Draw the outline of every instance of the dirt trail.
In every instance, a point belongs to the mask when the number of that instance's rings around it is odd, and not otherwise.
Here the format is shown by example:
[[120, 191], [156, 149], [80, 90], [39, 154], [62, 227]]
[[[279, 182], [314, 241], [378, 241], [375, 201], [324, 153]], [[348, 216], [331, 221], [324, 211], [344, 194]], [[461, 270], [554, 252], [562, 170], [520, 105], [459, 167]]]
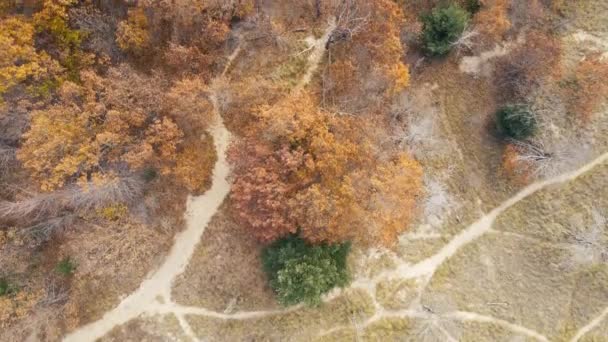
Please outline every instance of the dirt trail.
[[567, 182], [575, 179], [608, 160], [608, 151], [577, 170], [554, 177], [546, 180], [533, 183], [529, 185], [472, 224], [457, 235], [436, 254], [412, 266], [408, 265], [404, 265], [394, 270], [383, 272], [373, 280], [377, 282], [382, 279], [397, 277], [401, 279], [407, 279], [425, 276], [431, 276], [438, 268], [442, 263], [454, 255], [458, 250], [491, 230], [494, 221], [500, 214], [517, 203], [538, 191], [553, 185]]
[[[85, 341], [93, 341], [103, 336], [115, 327], [128, 321], [147, 311], [149, 307], [158, 301], [163, 302], [169, 302], [172, 283], [175, 277], [183, 272], [201, 237], [207, 225], [229, 192], [230, 186], [227, 180], [230, 170], [226, 157], [226, 152], [230, 139], [230, 133], [224, 125], [220, 115], [216, 115], [216, 122], [211, 130], [218, 158], [213, 170], [212, 187], [201, 196], [191, 197], [188, 202], [186, 216], [187, 228], [177, 235], [173, 246], [162, 266], [143, 282], [137, 290], [126, 298], [114, 309], [106, 313], [100, 320], [82, 327], [65, 337], [64, 341], [80, 342]], [[212, 102], [216, 105], [215, 93], [211, 95]]]
[[308, 68], [306, 72], [302, 78], [298, 83], [294, 89], [294, 91], [298, 91], [305, 87], [310, 81], [314, 75], [325, 53], [326, 46], [330, 38], [332, 33], [336, 27], [336, 19], [332, 18], [327, 27], [323, 36], [318, 39], [314, 39], [314, 37], [310, 37], [306, 40], [309, 47], [312, 51], [308, 57]]
[[[186, 230], [178, 234], [170, 251], [161, 267], [144, 280], [136, 291], [121, 301], [117, 307], [106, 313], [100, 320], [81, 327], [65, 337], [64, 342], [72, 342], [94, 341], [104, 336], [114, 328], [145, 313], [150, 314], [161, 312], [163, 307], [170, 308], [167, 313], [175, 314], [184, 332], [193, 340], [198, 340], [183, 316], [182, 307], [172, 302], [171, 297], [171, 290], [174, 279], [184, 271], [208, 224], [230, 191], [230, 185], [227, 179], [230, 173], [230, 167], [226, 158], [227, 149], [232, 135], [225, 126], [219, 110], [218, 97], [216, 93], [216, 85], [224, 81], [225, 75], [241, 50], [240, 43], [227, 59], [227, 63], [222, 73], [211, 83], [209, 97], [213, 105], [216, 121], [210, 132], [213, 138], [218, 158], [213, 170], [212, 187], [202, 195], [189, 198], [186, 213]], [[310, 81], [323, 57], [326, 43], [335, 27], [335, 19], [329, 25], [324, 35], [319, 39], [311, 43], [311, 53], [309, 57], [309, 65], [306, 73], [297, 88], [302, 88]], [[257, 316], [257, 314], [235, 313], [235, 319]], [[200, 308], [206, 314], [213, 316], [215, 312]]]
[[582, 327], [570, 341], [572, 342], [576, 342], [580, 340], [584, 335], [591, 331], [601, 323], [604, 319], [608, 318], [608, 307], [607, 307], [596, 317], [586, 325]]

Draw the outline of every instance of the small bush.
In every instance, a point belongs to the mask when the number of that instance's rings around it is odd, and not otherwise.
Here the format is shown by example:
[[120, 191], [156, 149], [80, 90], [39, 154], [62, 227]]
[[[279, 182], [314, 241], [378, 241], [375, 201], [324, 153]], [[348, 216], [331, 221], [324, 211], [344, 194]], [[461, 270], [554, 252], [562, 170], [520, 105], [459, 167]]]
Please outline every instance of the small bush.
[[156, 170], [157, 169], [151, 168], [153, 167], [148, 167], [143, 170], [143, 178], [145, 182], [150, 182], [157, 178], [158, 174]]
[[468, 12], [455, 5], [451, 5], [447, 7], [441, 7], [433, 9], [431, 13], [422, 16], [421, 20], [423, 24], [422, 42], [428, 53], [432, 55], [443, 55], [449, 52], [454, 42], [456, 42], [465, 29], [469, 21], [470, 16]]
[[0, 296], [10, 295], [16, 293], [18, 289], [17, 286], [11, 283], [7, 280], [4, 278], [0, 278]]
[[495, 81], [499, 89], [498, 97], [500, 101], [507, 101], [513, 103], [523, 102], [527, 101], [529, 95], [540, 87], [546, 82], [548, 78], [560, 75], [560, 63], [562, 52], [561, 41], [556, 37], [540, 32], [532, 31], [526, 34], [526, 43], [517, 47], [507, 55], [498, 58], [495, 65], [494, 76]]
[[142, 8], [136, 8], [129, 11], [127, 20], [120, 22], [118, 25], [116, 33], [116, 41], [119, 47], [124, 51], [130, 52], [136, 55], [142, 55], [150, 46], [151, 37], [148, 28], [149, 27], [148, 20]]
[[117, 203], [119, 204], [114, 204], [106, 206], [105, 207], [96, 209], [96, 214], [100, 217], [107, 220], [112, 221], [117, 221], [124, 217], [128, 214], [128, 210], [127, 206], [121, 203]]
[[497, 125], [501, 133], [508, 137], [520, 140], [527, 138], [534, 134], [537, 124], [535, 116], [526, 106], [520, 105], [507, 105], [496, 112], [497, 121]]
[[312, 306], [320, 304], [321, 296], [337, 286], [341, 287], [347, 285], [350, 279], [346, 263], [347, 256], [350, 250], [350, 243], [327, 245], [328, 244], [313, 246], [309, 245], [299, 237], [290, 236], [273, 243], [263, 251], [262, 258], [264, 269], [270, 280], [270, 284], [278, 296], [278, 301], [285, 306], [303, 302]]
[[76, 269], [77, 265], [73, 262], [69, 256], [64, 258], [57, 264], [55, 271], [65, 276], [69, 276], [69, 275], [73, 274]]
[[481, 9], [482, 5], [480, 1], [481, 0], [465, 0], [465, 2], [464, 6], [467, 11], [472, 14], [474, 14], [478, 12]]

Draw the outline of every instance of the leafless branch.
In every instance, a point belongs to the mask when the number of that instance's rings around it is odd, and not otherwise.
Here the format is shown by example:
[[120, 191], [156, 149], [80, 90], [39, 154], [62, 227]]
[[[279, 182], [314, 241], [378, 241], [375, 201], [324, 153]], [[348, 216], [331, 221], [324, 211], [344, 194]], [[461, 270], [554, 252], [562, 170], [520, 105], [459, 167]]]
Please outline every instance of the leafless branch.
[[72, 214], [63, 216], [46, 219], [23, 229], [19, 232], [29, 241], [30, 247], [34, 248], [50, 240], [55, 233], [72, 224], [72, 223], [75, 218]]
[[473, 39], [478, 36], [479, 32], [475, 30], [470, 27], [466, 27], [461, 35], [458, 40], [455, 41], [450, 45], [460, 51], [464, 49], [471, 51], [475, 44]]
[[52, 280], [48, 279], [45, 291], [45, 295], [38, 303], [39, 305], [46, 306], [50, 306], [56, 304], [60, 304], [65, 303], [68, 299], [69, 292], [66, 287], [60, 284], [56, 280]]
[[14, 162], [16, 160], [15, 149], [7, 146], [1, 145], [0, 146], [0, 174], [2, 174], [6, 172], [11, 166]]
[[21, 221], [30, 223], [42, 221], [47, 218], [60, 216], [60, 213], [65, 210], [82, 213], [114, 203], [131, 203], [137, 198], [141, 196], [143, 187], [141, 180], [131, 177], [127, 177], [111, 181], [100, 185], [91, 183], [84, 186], [75, 185], [49, 193], [36, 194], [32, 194], [27, 198], [23, 200], [15, 202], [0, 202], [0, 219]]
[[338, 7], [336, 19], [336, 27], [332, 33], [326, 44], [326, 50], [333, 44], [343, 41], [350, 40], [355, 35], [361, 31], [369, 21], [369, 14], [362, 16], [360, 8], [356, 0], [344, 0], [340, 6]]

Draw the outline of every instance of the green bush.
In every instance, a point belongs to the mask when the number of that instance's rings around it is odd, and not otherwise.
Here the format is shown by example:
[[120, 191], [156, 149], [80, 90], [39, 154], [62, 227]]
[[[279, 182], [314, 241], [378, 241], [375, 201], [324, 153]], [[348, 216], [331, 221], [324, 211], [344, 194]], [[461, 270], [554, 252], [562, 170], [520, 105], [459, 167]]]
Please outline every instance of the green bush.
[[157, 173], [156, 169], [155, 169], [151, 167], [148, 167], [143, 170], [143, 178], [145, 182], [150, 182], [157, 178], [158, 173]]
[[347, 268], [346, 261], [350, 248], [350, 243], [338, 244], [326, 244], [314, 246], [308, 244], [300, 238], [295, 236], [291, 236], [277, 241], [265, 248], [262, 254], [263, 267], [270, 281], [270, 285], [277, 294], [279, 302], [286, 306], [303, 302], [312, 306], [320, 304], [321, 296], [337, 286], [342, 287], [348, 284], [350, 278]]
[[446, 7], [439, 7], [432, 10], [430, 14], [423, 15], [421, 19], [423, 26], [422, 40], [424, 47], [429, 54], [434, 55], [443, 55], [449, 52], [454, 42], [457, 41], [465, 29], [469, 21], [469, 13], [456, 5], [451, 5]]
[[57, 265], [55, 269], [59, 273], [65, 276], [68, 276], [74, 273], [75, 270], [77, 265], [73, 262], [69, 256], [64, 258], [57, 264]]
[[11, 283], [7, 280], [4, 278], [0, 278], [0, 296], [10, 295], [16, 293], [18, 289], [17, 286]]
[[505, 136], [519, 140], [527, 138], [533, 135], [536, 129], [537, 123], [535, 116], [525, 105], [507, 105], [497, 111], [496, 115], [498, 128]]

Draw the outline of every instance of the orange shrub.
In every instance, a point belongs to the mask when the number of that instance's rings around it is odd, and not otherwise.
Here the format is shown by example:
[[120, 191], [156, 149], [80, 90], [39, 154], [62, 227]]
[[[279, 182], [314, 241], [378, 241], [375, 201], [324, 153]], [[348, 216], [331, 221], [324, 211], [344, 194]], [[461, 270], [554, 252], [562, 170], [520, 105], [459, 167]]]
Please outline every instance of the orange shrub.
[[592, 56], [582, 61], [577, 67], [573, 79], [568, 82], [563, 82], [569, 101], [569, 111], [578, 115], [585, 121], [589, 121], [593, 113], [597, 110], [600, 105], [608, 99], [608, 63], [600, 60], [599, 56]]
[[502, 169], [506, 177], [515, 183], [522, 185], [527, 184], [530, 182], [533, 170], [530, 163], [520, 159], [521, 153], [520, 149], [515, 144], [507, 144], [504, 150], [502, 158]]

